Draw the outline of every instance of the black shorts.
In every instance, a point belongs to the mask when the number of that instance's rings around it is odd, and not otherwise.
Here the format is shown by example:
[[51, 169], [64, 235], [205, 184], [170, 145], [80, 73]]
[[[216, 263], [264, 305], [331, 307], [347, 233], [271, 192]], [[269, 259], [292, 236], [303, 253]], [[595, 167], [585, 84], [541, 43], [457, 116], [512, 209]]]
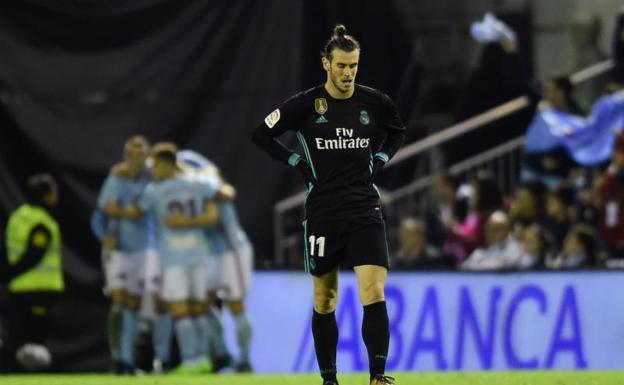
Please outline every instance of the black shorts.
[[368, 265], [375, 265], [389, 268], [389, 255], [383, 218], [377, 216], [325, 220], [311, 218], [303, 222], [304, 230], [304, 264], [305, 270], [315, 276], [321, 276], [333, 270], [338, 266], [342, 266], [351, 268], [355, 266]]

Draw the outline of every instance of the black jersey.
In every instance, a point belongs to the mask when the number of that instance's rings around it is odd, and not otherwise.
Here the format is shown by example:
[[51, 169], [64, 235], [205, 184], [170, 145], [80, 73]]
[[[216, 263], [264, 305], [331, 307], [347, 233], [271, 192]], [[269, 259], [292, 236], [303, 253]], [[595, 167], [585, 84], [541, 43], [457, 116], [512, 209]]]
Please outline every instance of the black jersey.
[[287, 148], [275, 138], [289, 130], [294, 131], [301, 144], [303, 153], [317, 182], [309, 186], [306, 201], [306, 217], [343, 218], [379, 214], [379, 194], [371, 179], [373, 158], [377, 157], [386, 162], [395, 154], [404, 140], [405, 128], [393, 103], [388, 96], [372, 88], [356, 85], [353, 96], [347, 99], [335, 99], [330, 96], [323, 84], [296, 95], [285, 102], [268, 116], [256, 129], [253, 135], [253, 141], [275, 158], [294, 167], [300, 155]]

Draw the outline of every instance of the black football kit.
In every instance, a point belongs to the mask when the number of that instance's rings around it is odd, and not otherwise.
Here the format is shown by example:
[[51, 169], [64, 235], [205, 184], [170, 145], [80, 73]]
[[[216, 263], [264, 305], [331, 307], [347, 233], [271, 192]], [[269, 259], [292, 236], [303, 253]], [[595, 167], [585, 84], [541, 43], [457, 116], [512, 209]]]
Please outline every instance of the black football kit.
[[[382, 217], [378, 189], [373, 183], [374, 173], [397, 152], [405, 137], [405, 128], [393, 103], [388, 96], [375, 89], [356, 84], [352, 97], [345, 99], [333, 99], [322, 85], [295, 95], [266, 117], [253, 133], [253, 141], [277, 160], [294, 167], [305, 165], [308, 189], [306, 194], [304, 230], [306, 271], [318, 276], [325, 274], [340, 264], [351, 267], [370, 264], [388, 267], [388, 255], [384, 224]], [[301, 155], [284, 146], [277, 138], [287, 131], [294, 131], [303, 149]]]

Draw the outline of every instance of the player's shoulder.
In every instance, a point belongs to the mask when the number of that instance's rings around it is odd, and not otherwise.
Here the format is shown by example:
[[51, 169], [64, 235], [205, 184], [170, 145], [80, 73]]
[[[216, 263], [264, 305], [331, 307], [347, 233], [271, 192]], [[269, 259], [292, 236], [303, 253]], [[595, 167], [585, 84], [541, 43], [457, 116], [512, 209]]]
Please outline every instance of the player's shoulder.
[[287, 102], [299, 102], [317, 98], [323, 86], [324, 85], [317, 85], [317, 86], [301, 91], [297, 93], [287, 100]]
[[111, 167], [109, 174], [110, 175], [117, 178], [128, 178], [129, 176], [129, 172], [128, 167], [124, 162], [120, 162], [115, 164]]
[[356, 84], [356, 88], [360, 97], [371, 100], [381, 102], [386, 102], [390, 99], [387, 94], [380, 90], [372, 87], [359, 84]]

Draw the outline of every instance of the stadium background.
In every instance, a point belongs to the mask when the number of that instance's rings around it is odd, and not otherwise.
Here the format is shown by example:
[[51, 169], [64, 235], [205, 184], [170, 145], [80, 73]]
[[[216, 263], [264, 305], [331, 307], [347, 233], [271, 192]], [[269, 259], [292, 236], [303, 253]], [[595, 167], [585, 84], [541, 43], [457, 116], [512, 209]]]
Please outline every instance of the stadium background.
[[[608, 52], [618, 1], [467, 1], [456, 4], [452, 1], [244, 1], [99, 0], [87, 1], [29, 1], [0, 3], [0, 223], [5, 223], [9, 213], [23, 200], [21, 183], [34, 172], [50, 171], [61, 181], [61, 202], [57, 213], [65, 239], [64, 261], [68, 291], [58, 310], [53, 349], [59, 359], [54, 363], [59, 371], [108, 369], [105, 329], [106, 300], [101, 293], [99, 246], [87, 226], [97, 192], [111, 164], [118, 160], [123, 141], [132, 134], [143, 133], [151, 140], [170, 140], [208, 155], [238, 189], [240, 215], [257, 249], [258, 267], [271, 267], [273, 251], [271, 220], [275, 201], [297, 191], [291, 182], [297, 175], [261, 154], [249, 141], [249, 133], [274, 106], [294, 92], [323, 82], [318, 53], [334, 23], [344, 22], [364, 46], [358, 81], [385, 90], [396, 100], [411, 130], [409, 140], [413, 141], [458, 119], [464, 118], [527, 91], [521, 86], [508, 92], [468, 97], [475, 46], [467, 34], [468, 24], [487, 10], [495, 10], [517, 31], [523, 50], [526, 75], [541, 78], [578, 69], [593, 62], [576, 63], [571, 40], [574, 12], [586, 8], [599, 12], [604, 23], [600, 51]], [[486, 127], [492, 141], [481, 144], [487, 147], [523, 132], [531, 113]], [[413, 114], [414, 104], [431, 113], [426, 125]], [[401, 175], [385, 175], [387, 184], [400, 183]], [[442, 149], [459, 157], [471, 154], [457, 154], [457, 146]], [[416, 93], [427, 81], [429, 93]], [[461, 101], [479, 101], [475, 106]]]

